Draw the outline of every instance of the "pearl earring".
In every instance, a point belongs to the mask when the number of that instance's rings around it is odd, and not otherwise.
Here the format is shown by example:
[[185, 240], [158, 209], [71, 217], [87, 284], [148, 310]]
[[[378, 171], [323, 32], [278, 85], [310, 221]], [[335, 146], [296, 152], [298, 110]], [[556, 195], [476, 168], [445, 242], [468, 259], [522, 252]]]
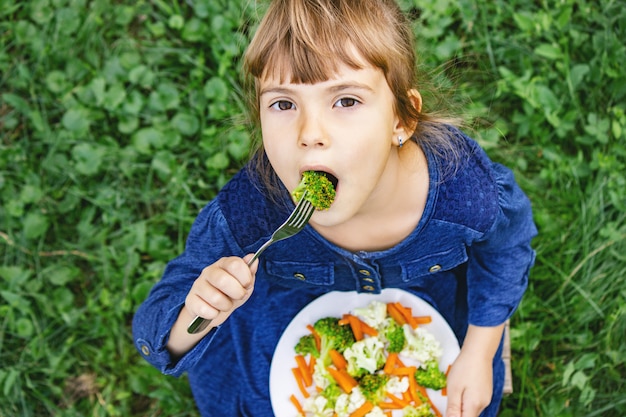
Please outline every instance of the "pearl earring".
[[402, 136], [398, 136], [399, 149], [400, 148], [402, 148], [403, 144], [403, 140]]

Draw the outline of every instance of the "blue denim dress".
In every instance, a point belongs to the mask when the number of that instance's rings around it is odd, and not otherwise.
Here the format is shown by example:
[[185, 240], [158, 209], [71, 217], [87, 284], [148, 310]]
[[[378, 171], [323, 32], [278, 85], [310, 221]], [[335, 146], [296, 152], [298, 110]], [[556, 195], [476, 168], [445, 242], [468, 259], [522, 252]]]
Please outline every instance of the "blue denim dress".
[[[250, 170], [241, 170], [199, 214], [189, 234], [185, 252], [168, 264], [163, 277], [137, 311], [133, 323], [134, 342], [141, 355], [165, 374], [178, 376], [186, 372], [201, 416], [234, 416], [273, 417], [268, 383], [271, 360], [280, 336], [294, 316], [311, 301], [330, 291], [380, 292], [384, 288], [403, 288], [429, 302], [447, 320], [462, 346], [468, 325], [493, 326], [501, 324], [513, 314], [525, 291], [534, 256], [530, 243], [536, 232], [529, 201], [517, 185], [511, 171], [489, 159], [477, 143], [460, 132], [451, 130], [462, 142], [463, 161], [452, 169], [428, 151], [430, 186], [426, 208], [417, 227], [403, 242], [388, 250], [373, 252], [349, 252], [326, 241], [309, 226], [296, 236], [274, 244], [261, 257], [254, 291], [249, 301], [233, 313], [225, 323], [213, 330], [179, 361], [173, 361], [165, 347], [170, 329], [177, 317], [192, 284], [203, 268], [225, 256], [243, 256], [258, 249], [289, 214], [294, 205], [274, 204], [267, 200]], [[494, 386], [492, 403], [481, 415], [495, 417], [501, 399], [504, 376], [501, 346], [494, 360]]]

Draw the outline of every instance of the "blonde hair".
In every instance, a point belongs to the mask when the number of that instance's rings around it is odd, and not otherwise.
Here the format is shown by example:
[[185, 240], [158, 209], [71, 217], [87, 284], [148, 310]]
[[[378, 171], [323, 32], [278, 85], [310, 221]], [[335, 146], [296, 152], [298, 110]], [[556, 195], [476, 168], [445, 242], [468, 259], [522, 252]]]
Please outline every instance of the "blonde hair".
[[[394, 0], [272, 0], [244, 56], [243, 67], [249, 93], [251, 116], [258, 132], [259, 118], [258, 82], [266, 77], [276, 77], [283, 81], [308, 84], [329, 80], [336, 72], [341, 63], [357, 70], [363, 67], [362, 61], [382, 71], [395, 98], [394, 109], [404, 126], [417, 126], [412, 139], [422, 146], [428, 147], [440, 154], [455, 155], [453, 139], [445, 125], [456, 123], [456, 119], [426, 113], [415, 107], [410, 95], [412, 89], [420, 90], [413, 33], [410, 22]], [[274, 176], [259, 139], [255, 168], [261, 175], [261, 179]], [[268, 185], [276, 179], [264, 181]]]

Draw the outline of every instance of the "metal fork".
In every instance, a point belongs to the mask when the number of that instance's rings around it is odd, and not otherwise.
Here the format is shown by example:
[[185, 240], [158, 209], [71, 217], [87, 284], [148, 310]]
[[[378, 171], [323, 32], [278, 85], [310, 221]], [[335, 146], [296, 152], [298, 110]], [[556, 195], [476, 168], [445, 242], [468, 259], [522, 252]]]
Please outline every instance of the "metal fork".
[[[252, 258], [248, 261], [247, 265], [251, 266], [254, 261], [272, 244], [276, 242], [290, 237], [296, 234], [305, 227], [314, 211], [314, 208], [310, 202], [305, 199], [307, 192], [306, 190], [300, 200], [291, 214], [285, 222], [274, 232], [269, 240], [258, 249]], [[187, 329], [188, 333], [193, 334], [201, 332], [210, 324], [211, 320], [196, 316]]]

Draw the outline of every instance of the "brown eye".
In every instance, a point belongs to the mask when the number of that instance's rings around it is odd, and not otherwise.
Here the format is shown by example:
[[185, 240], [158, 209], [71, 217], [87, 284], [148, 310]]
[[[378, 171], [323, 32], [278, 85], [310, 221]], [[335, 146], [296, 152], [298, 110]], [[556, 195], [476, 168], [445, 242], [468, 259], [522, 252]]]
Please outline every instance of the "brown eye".
[[351, 107], [355, 106], [358, 102], [356, 99], [347, 97], [346, 98], [342, 98], [340, 99], [336, 102], [336, 106], [341, 107]]
[[277, 110], [283, 111], [290, 110], [294, 108], [294, 104], [291, 102], [285, 100], [281, 100], [272, 104], [270, 107], [274, 108]]

